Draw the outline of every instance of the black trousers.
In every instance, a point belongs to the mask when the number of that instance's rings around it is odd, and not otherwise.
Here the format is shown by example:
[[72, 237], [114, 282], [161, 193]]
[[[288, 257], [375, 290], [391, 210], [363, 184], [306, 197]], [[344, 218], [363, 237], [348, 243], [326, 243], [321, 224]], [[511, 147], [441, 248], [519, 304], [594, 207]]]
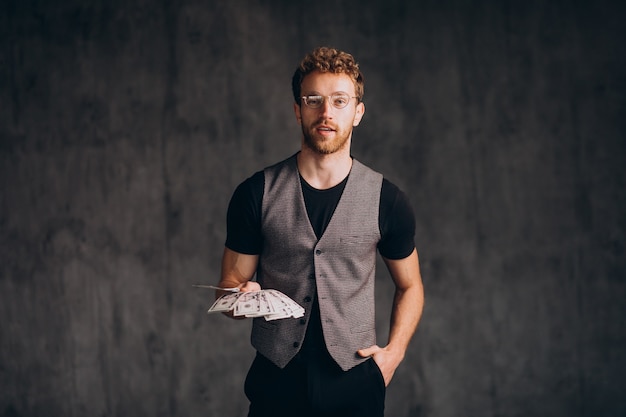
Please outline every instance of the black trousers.
[[245, 384], [245, 392], [250, 402], [249, 417], [383, 417], [385, 396], [386, 389], [382, 375], [376, 363], [371, 359], [347, 371], [343, 371], [332, 359], [329, 355], [306, 356], [300, 355], [293, 359], [284, 369], [280, 369], [263, 356], [258, 353], [248, 373]]

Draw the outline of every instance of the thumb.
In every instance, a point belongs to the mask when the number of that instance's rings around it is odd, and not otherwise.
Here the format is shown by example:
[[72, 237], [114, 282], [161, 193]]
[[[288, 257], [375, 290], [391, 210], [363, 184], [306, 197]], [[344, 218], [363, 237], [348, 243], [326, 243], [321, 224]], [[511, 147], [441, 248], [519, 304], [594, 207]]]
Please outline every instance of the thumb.
[[261, 290], [261, 286], [255, 281], [247, 281], [245, 284], [240, 287], [240, 291], [245, 292], [252, 292]]
[[374, 345], [368, 348], [357, 350], [358, 355], [365, 358], [365, 357], [369, 357], [373, 355], [377, 352], [381, 350], [381, 349], [378, 345]]

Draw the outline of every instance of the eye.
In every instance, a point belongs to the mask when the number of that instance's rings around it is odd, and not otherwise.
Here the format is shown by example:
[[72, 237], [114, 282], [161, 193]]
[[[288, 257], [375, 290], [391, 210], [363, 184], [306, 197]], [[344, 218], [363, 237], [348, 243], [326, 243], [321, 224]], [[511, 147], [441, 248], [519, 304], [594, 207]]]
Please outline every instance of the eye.
[[349, 96], [345, 95], [341, 94], [343, 95], [337, 95], [333, 96], [333, 105], [340, 108], [346, 106], [349, 101]]
[[309, 96], [304, 96], [303, 98], [306, 105], [312, 107], [320, 106], [321, 105], [323, 101], [323, 96], [311, 95]]

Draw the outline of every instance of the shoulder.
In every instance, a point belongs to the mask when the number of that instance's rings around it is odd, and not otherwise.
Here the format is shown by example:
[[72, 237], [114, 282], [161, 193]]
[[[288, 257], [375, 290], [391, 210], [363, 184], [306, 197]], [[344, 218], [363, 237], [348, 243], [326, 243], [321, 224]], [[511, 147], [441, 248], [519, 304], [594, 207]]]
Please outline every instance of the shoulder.
[[414, 211], [408, 196], [396, 185], [385, 177], [381, 186], [380, 204], [380, 209], [379, 211], [381, 223], [386, 224], [394, 223], [413, 227], [414, 223]]
[[229, 205], [229, 213], [234, 213], [238, 216], [242, 214], [243, 211], [249, 210], [256, 211], [256, 208], [262, 200], [264, 192], [264, 175], [263, 171], [258, 171], [246, 179], [237, 186], [232, 195]]
[[290, 157], [276, 163], [265, 168], [262, 172], [267, 176], [276, 174], [276, 173], [286, 169], [293, 170], [297, 170], [297, 153], [290, 156]]
[[405, 200], [408, 205], [408, 199], [403, 191], [395, 184], [388, 179], [383, 177], [383, 179], [381, 190], [381, 203], [384, 203], [388, 205], [392, 205], [396, 204], [400, 200]]
[[391, 181], [384, 179], [381, 189], [381, 198], [379, 214], [379, 224], [382, 238], [379, 246], [380, 254], [389, 259], [401, 259], [409, 255], [414, 249], [415, 220], [414, 213], [409, 200], [405, 193]]
[[353, 158], [353, 164], [352, 171], [355, 172], [359, 173], [359, 175], [368, 175], [374, 178], [379, 178], [377, 179], [382, 180], [383, 176], [381, 173], [362, 163], [358, 160], [355, 158]]
[[235, 195], [256, 195], [263, 193], [264, 183], [264, 171], [257, 171], [251, 176], [246, 179], [238, 185], [235, 191]]

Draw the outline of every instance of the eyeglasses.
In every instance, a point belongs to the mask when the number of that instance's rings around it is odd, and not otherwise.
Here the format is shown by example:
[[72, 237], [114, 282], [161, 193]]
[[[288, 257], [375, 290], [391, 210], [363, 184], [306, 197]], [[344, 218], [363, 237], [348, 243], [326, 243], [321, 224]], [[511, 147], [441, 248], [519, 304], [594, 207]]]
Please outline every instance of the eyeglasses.
[[323, 105], [325, 98], [330, 98], [330, 102], [332, 106], [338, 109], [342, 109], [346, 107], [350, 101], [351, 98], [358, 98], [349, 96], [349, 94], [345, 93], [335, 93], [329, 96], [316, 95], [312, 95], [302, 96], [301, 98], [307, 107], [315, 109], [319, 108]]

